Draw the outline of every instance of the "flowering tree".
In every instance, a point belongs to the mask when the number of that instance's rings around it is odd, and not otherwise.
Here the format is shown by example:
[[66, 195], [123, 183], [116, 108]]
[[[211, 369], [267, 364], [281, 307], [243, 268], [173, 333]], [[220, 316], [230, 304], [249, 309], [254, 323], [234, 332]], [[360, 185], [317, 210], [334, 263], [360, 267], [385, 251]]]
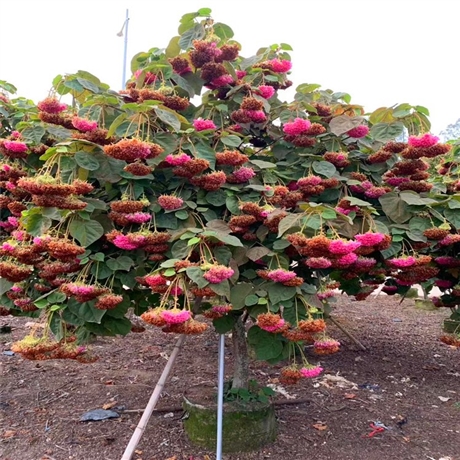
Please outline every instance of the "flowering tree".
[[[378, 288], [389, 294], [405, 294], [411, 285], [421, 282], [428, 291], [434, 284], [445, 292], [436, 305], [457, 308], [460, 298], [458, 267], [460, 187], [457, 146], [442, 144], [430, 133], [426, 108], [404, 104], [366, 114], [362, 106], [351, 104], [350, 95], [322, 89], [317, 84], [300, 84], [292, 102], [283, 102], [277, 95], [291, 86], [289, 45], [283, 44], [260, 49], [255, 57], [243, 58], [230, 26], [211, 20], [209, 8], [182, 16], [178, 33], [165, 50], [154, 48], [136, 55], [132, 61], [133, 75], [124, 90], [115, 92], [87, 71], [54, 78], [52, 94], [36, 105], [25, 98], [12, 98], [16, 88], [0, 81], [4, 92], [0, 97], [0, 167], [1, 251], [0, 272], [1, 313], [38, 316], [48, 324], [42, 336], [30, 335], [14, 345], [14, 349], [30, 359], [73, 358], [83, 362], [93, 359], [83, 344], [89, 335], [122, 335], [144, 329], [127, 318], [130, 308], [142, 319], [168, 333], [200, 334], [211, 324], [221, 333], [233, 330], [235, 365], [233, 387], [248, 387], [247, 342], [259, 358], [268, 362], [293, 361], [282, 370], [282, 382], [289, 383], [320, 374], [321, 366], [310, 364], [303, 353], [304, 343], [312, 343], [318, 356], [338, 351], [340, 343], [326, 335], [323, 314], [327, 312], [336, 287], [360, 301]], [[59, 97], [71, 95], [72, 105], [64, 104]], [[408, 142], [394, 141], [408, 130]]]

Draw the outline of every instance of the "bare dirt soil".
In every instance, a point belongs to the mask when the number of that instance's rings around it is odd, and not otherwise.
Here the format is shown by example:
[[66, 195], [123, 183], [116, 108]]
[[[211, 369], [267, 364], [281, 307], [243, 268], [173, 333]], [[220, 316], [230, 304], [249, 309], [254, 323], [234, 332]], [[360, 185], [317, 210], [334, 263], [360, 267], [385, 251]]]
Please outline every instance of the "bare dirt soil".
[[[339, 300], [333, 316], [367, 347], [364, 352], [334, 325], [329, 328], [331, 335], [342, 342], [341, 351], [334, 355], [322, 357], [320, 361], [325, 370], [322, 376], [285, 389], [289, 396], [297, 399], [297, 403], [276, 405], [279, 433], [276, 441], [258, 452], [224, 455], [225, 460], [294, 459], [329, 460], [460, 459], [460, 351], [439, 341], [442, 320], [448, 311], [425, 311], [416, 309], [411, 299], [399, 304], [399, 299], [383, 296], [356, 303], [343, 295]], [[11, 343], [28, 333], [27, 319], [1, 317], [0, 326], [8, 324], [14, 329], [8, 334], [0, 334], [1, 383], [0, 388], [0, 458], [4, 460], [120, 460], [177, 338], [150, 327], [143, 333], [132, 333], [124, 338], [103, 338], [91, 345], [101, 359], [91, 365], [70, 361], [25, 361], [19, 355], [7, 356]], [[194, 385], [215, 383], [217, 376], [217, 336], [210, 330], [201, 336], [188, 338], [179, 356], [154, 414], [133, 458], [137, 460], [207, 460], [215, 458], [215, 453], [191, 446], [183, 431], [180, 406], [184, 391]], [[252, 364], [252, 374], [262, 385], [278, 383], [279, 366], [272, 367], [256, 362]], [[96, 422], [79, 422], [80, 417], [87, 411], [104, 407], [118, 410], [120, 417]], [[387, 429], [370, 437], [372, 422], [381, 422]], [[231, 371], [231, 348], [227, 347], [227, 369]], [[277, 394], [276, 400], [285, 400], [287, 395]], [[312, 354], [311, 362], [319, 361]]]

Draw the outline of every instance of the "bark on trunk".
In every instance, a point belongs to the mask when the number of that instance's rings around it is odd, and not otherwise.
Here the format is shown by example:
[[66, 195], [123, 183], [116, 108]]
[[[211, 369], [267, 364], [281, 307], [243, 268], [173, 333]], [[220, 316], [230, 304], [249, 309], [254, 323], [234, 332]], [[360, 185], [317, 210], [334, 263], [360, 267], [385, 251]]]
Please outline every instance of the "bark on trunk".
[[232, 332], [234, 366], [234, 370], [232, 384], [232, 388], [244, 389], [248, 389], [249, 383], [249, 360], [245, 327], [241, 316], [240, 316], [234, 326]]

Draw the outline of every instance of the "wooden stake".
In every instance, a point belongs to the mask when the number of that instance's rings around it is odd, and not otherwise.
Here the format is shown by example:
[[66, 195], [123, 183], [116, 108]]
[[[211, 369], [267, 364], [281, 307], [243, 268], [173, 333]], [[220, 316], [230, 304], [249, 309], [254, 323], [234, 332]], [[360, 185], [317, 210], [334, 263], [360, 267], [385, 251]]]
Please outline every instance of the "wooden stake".
[[336, 320], [331, 316], [329, 316], [329, 320], [345, 334], [354, 343], [363, 351], [367, 350], [365, 346], [342, 325]]
[[139, 422], [123, 455], [121, 460], [131, 460], [133, 454], [146, 428], [148, 422], [157, 403], [176, 358], [185, 339], [185, 335], [181, 335], [178, 340], [174, 348], [162, 373]]

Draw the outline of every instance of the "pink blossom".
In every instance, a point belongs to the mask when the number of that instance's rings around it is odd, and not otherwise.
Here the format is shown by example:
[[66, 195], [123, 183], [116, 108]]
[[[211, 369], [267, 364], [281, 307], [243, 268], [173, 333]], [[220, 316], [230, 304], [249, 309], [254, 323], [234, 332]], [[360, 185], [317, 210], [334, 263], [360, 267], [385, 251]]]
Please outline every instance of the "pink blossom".
[[26, 236], [26, 232], [21, 230], [17, 230], [15, 231], [14, 231], [10, 234], [18, 241], [24, 241], [24, 240]]
[[5, 185], [5, 186], [8, 191], [12, 191], [16, 189], [16, 185], [13, 183], [9, 181], [7, 181]]
[[96, 121], [92, 121], [84, 118], [78, 117], [73, 117], [72, 120], [72, 125], [78, 130], [82, 132], [86, 132], [95, 130], [98, 126], [98, 124]]
[[365, 191], [364, 195], [369, 198], [376, 199], [389, 192], [383, 187], [379, 187], [373, 186], [371, 187]]
[[441, 240], [439, 241], [439, 245], [442, 246], [447, 246], [460, 242], [460, 234], [449, 234]]
[[15, 285], [14, 284], [11, 288], [11, 291], [16, 293], [23, 292], [24, 290], [21, 286]]
[[311, 257], [305, 262], [308, 267], [315, 269], [324, 269], [329, 268], [332, 264], [330, 260], [324, 257]]
[[296, 273], [292, 271], [285, 270], [280, 268], [281, 269], [276, 269], [271, 271], [267, 273], [267, 277], [273, 281], [283, 283], [291, 280], [296, 277]]
[[164, 209], [169, 211], [172, 210], [179, 209], [183, 204], [183, 199], [176, 197], [172, 195], [162, 195], [158, 197], [158, 204]]
[[12, 130], [11, 137], [14, 139], [19, 139], [21, 137], [21, 133], [19, 131], [15, 130], [13, 132]]
[[174, 309], [169, 310], [165, 310], [160, 313], [161, 318], [167, 322], [169, 324], [178, 324], [183, 323], [187, 321], [191, 318], [191, 314], [190, 311], [186, 310], [182, 310], [174, 308]]
[[16, 228], [19, 226], [19, 222], [18, 218], [17, 218], [13, 216], [9, 216], [7, 219], [8, 223], [12, 226]]
[[267, 119], [266, 115], [263, 110], [244, 110], [245, 114], [250, 118], [252, 122], [257, 123], [264, 123]]
[[409, 136], [408, 143], [409, 146], [414, 147], [428, 148], [438, 143], [439, 139], [438, 137], [433, 135], [429, 133], [425, 133], [425, 134], [418, 136]]
[[232, 76], [226, 74], [211, 80], [210, 85], [215, 88], [223, 87], [228, 85], [230, 84], [234, 81]]
[[15, 246], [10, 243], [6, 242], [2, 244], [1, 249], [8, 252], [14, 252], [15, 248]]
[[193, 125], [196, 131], [211, 130], [213, 130], [217, 128], [213, 121], [211, 120], [205, 120], [201, 118], [200, 118], [193, 120]]
[[411, 256], [406, 256], [408, 257], [403, 257], [391, 259], [387, 260], [387, 264], [391, 267], [396, 268], [403, 268], [413, 266], [416, 262], [416, 261], [415, 257]]
[[94, 293], [95, 288], [93, 285], [89, 285], [74, 283], [68, 283], [66, 286], [68, 291], [73, 295], [77, 295], [75, 296], [81, 295], [85, 296]]
[[310, 176], [303, 177], [299, 179], [298, 178], [297, 185], [300, 187], [311, 186], [315, 186], [320, 185], [322, 181], [321, 177], [313, 175], [308, 175]]
[[3, 170], [1, 171], [8, 172], [12, 169], [11, 168], [9, 165], [5, 164], [3, 164], [1, 168]]
[[15, 153], [23, 153], [27, 151], [28, 149], [27, 145], [23, 142], [17, 141], [12, 141], [6, 140], [3, 142], [3, 146], [8, 150]]
[[272, 325], [264, 325], [258, 324], [259, 327], [264, 330], [268, 332], [275, 332], [283, 328], [285, 324], [286, 324], [284, 319], [282, 318], [280, 318], [278, 322], [276, 324]]
[[376, 265], [377, 261], [373, 258], [371, 258], [359, 257], [356, 261], [354, 265], [354, 267], [358, 269], [365, 270], [369, 269]]
[[450, 268], [459, 267], [460, 265], [460, 259], [455, 257], [447, 256], [440, 256], [434, 259], [434, 260], [438, 265], [445, 266]]
[[397, 187], [398, 186], [406, 182], [410, 181], [411, 180], [407, 177], [390, 177], [392, 178], [385, 179], [385, 183], [391, 186]]
[[271, 86], [265, 85], [260, 85], [256, 90], [257, 93], [261, 96], [266, 99], [270, 99], [275, 93], [275, 89]]
[[163, 286], [167, 284], [167, 279], [165, 278], [160, 274], [156, 274], [154, 275], [146, 275], [144, 278], [145, 283], [150, 287], [159, 286]]
[[317, 297], [322, 301], [335, 296], [335, 295], [334, 291], [330, 290], [328, 290], [326, 291], [317, 293]]
[[236, 74], [238, 79], [240, 79], [247, 75], [247, 72], [242, 70], [236, 70]]
[[121, 249], [130, 250], [136, 249], [141, 247], [145, 242], [145, 238], [138, 234], [138, 238], [133, 238], [129, 236], [125, 235], [118, 235], [114, 238], [113, 243], [114, 245]]
[[56, 114], [61, 112], [67, 109], [67, 105], [63, 103], [61, 103], [55, 98], [50, 97], [52, 98], [46, 98], [45, 100], [38, 102], [37, 107], [39, 110], [50, 114]]
[[233, 177], [239, 182], [246, 182], [256, 175], [256, 174], [253, 168], [247, 167], [240, 167], [233, 172]]
[[319, 366], [309, 366], [301, 368], [300, 371], [302, 377], [307, 378], [314, 378], [320, 375], [323, 370], [323, 368], [318, 365]]
[[180, 166], [192, 160], [192, 157], [184, 153], [179, 153], [181, 154], [174, 155], [170, 154], [166, 156], [165, 161], [169, 164], [173, 166]]
[[213, 305], [211, 308], [212, 311], [219, 314], [223, 314], [221, 315], [228, 313], [232, 310], [232, 306], [230, 305]]
[[223, 265], [213, 265], [203, 276], [206, 280], [212, 284], [218, 284], [227, 279], [231, 278], [234, 273], [234, 269], [230, 268]]
[[361, 209], [357, 206], [350, 206], [350, 207], [346, 209], [339, 206], [338, 205], [335, 209], [335, 211], [345, 215], [349, 215], [352, 212], [357, 212]]
[[[157, 78], [157, 75], [148, 71], [145, 73], [144, 84], [151, 84], [155, 82]], [[134, 76], [137, 80], [142, 73], [143, 71], [143, 69], [138, 69], [139, 70], [135, 71]]]
[[133, 223], [140, 224], [145, 223], [151, 220], [151, 214], [142, 212], [137, 212], [133, 213], [129, 213], [124, 216], [128, 221]]
[[348, 254], [354, 251], [361, 246], [361, 243], [357, 241], [347, 241], [340, 239], [330, 241], [329, 250], [332, 254], [343, 255]]
[[307, 131], [311, 126], [311, 122], [308, 120], [300, 118], [294, 118], [296, 119], [292, 122], [285, 123], [283, 126], [283, 131], [285, 134], [292, 135], [294, 136], [299, 135]]
[[363, 234], [357, 234], [354, 238], [361, 243], [362, 246], [369, 247], [374, 246], [380, 243], [384, 240], [384, 234], [377, 232], [375, 233], [371, 232], [367, 232]]
[[171, 288], [170, 294], [176, 297], [182, 294], [183, 294], [183, 289], [180, 287], [176, 285]]
[[436, 280], [434, 284], [438, 287], [444, 289], [445, 289], [449, 288], [453, 286], [453, 282], [448, 280], [447, 280], [440, 279]]
[[354, 128], [353, 128], [347, 132], [348, 136], [352, 137], [353, 138], [360, 138], [364, 137], [369, 133], [369, 129], [368, 126], [364, 125], [360, 125]]
[[292, 69], [292, 65], [291, 61], [285, 60], [276, 59], [272, 59], [272, 60], [267, 61], [272, 71], [278, 73], [285, 73]]
[[48, 234], [47, 236], [41, 237], [34, 237], [32, 241], [33, 241], [33, 244], [39, 246], [49, 241], [50, 241], [51, 238]]
[[321, 349], [333, 349], [338, 347], [341, 345], [339, 341], [332, 339], [322, 339], [314, 342], [314, 348]]
[[355, 263], [358, 258], [358, 255], [352, 252], [349, 253], [343, 256], [337, 260], [337, 265], [341, 267], [347, 266], [352, 264]]

